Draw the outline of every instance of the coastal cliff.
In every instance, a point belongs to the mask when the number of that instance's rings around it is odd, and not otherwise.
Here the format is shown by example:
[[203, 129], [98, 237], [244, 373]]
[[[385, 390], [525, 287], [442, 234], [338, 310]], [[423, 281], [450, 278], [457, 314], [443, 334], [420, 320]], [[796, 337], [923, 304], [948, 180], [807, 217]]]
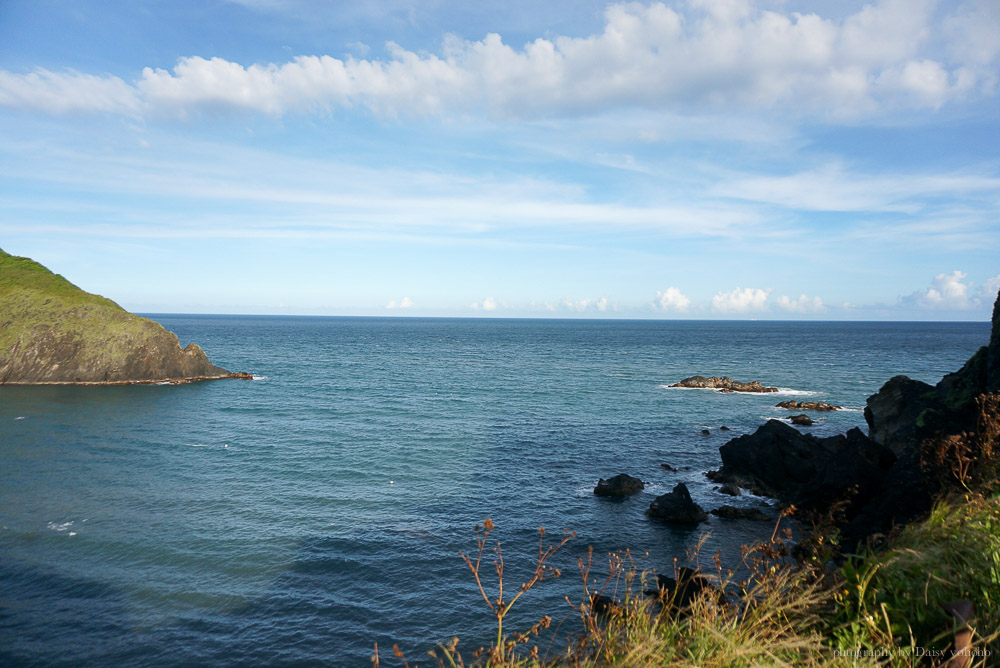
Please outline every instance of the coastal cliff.
[[211, 363], [201, 348], [192, 342], [182, 350], [177, 336], [154, 321], [131, 314], [109, 299], [86, 292], [31, 259], [13, 256], [0, 249], [0, 384], [121, 384], [188, 381], [239, 377], [246, 378], [248, 374], [234, 374]]
[[840, 528], [847, 543], [857, 543], [925, 514], [951, 486], [967, 489], [980, 478], [994, 481], [1000, 459], [1000, 308], [1000, 294], [993, 309], [991, 338], [956, 372], [946, 375], [935, 386], [900, 375], [889, 379], [878, 392], [868, 398], [864, 415], [869, 427], [868, 436], [854, 428], [846, 434], [819, 439], [773, 419], [754, 432], [734, 439], [719, 448], [723, 467], [706, 475], [714, 481], [733, 483], [806, 511], [818, 512], [840, 507]]

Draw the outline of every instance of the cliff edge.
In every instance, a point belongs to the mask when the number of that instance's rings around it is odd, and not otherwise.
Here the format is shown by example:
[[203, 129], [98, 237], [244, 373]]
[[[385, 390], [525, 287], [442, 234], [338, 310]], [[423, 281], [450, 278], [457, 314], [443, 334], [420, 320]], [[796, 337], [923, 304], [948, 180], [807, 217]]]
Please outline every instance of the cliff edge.
[[182, 350], [177, 336], [154, 321], [131, 314], [109, 299], [86, 292], [31, 259], [13, 256], [0, 249], [0, 384], [125, 384], [169, 381], [175, 383], [211, 379], [243, 377], [211, 364], [200, 347], [192, 342]]

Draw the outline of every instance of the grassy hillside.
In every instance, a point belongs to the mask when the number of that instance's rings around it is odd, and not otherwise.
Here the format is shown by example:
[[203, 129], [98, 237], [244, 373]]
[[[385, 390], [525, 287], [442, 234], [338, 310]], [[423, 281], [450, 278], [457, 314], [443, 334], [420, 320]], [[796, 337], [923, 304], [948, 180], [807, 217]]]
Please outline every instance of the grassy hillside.
[[200, 377], [217, 377], [228, 373], [209, 363], [201, 349], [192, 345], [182, 352], [176, 337], [154, 321], [131, 314], [107, 298], [86, 292], [31, 259], [13, 256], [0, 249], [0, 383], [142, 382]]

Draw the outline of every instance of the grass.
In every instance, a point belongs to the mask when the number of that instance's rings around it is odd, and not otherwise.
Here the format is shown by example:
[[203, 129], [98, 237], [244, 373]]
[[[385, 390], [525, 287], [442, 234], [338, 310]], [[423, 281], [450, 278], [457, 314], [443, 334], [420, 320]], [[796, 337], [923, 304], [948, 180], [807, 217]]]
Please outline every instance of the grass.
[[[154, 321], [129, 313], [110, 299], [86, 292], [33, 260], [14, 256], [0, 250], [0, 382], [22, 383], [61, 381], [116, 382], [150, 381], [163, 378], [218, 373], [211, 365], [197, 356], [184, 356], [174, 335]], [[192, 374], [180, 369], [196, 369]]]
[[[593, 558], [579, 562], [584, 587], [578, 608], [585, 632], [569, 640], [559, 655], [541, 656], [531, 642], [539, 626], [508, 638], [501, 633], [496, 648], [479, 648], [466, 664], [456, 638], [431, 653], [430, 664], [455, 668], [462, 666], [597, 668], [607, 666], [661, 666], [673, 668], [731, 668], [763, 666], [877, 666], [881, 667], [946, 666], [953, 656], [955, 633], [963, 628], [940, 607], [961, 598], [973, 603], [972, 644], [967, 652], [969, 668], [1000, 665], [1000, 492], [995, 488], [941, 500], [926, 519], [914, 523], [889, 538], [886, 549], [857, 555], [836, 567], [832, 561], [805, 559], [798, 562], [789, 556], [787, 532], [781, 539], [777, 527], [770, 540], [745, 549], [743, 577], [738, 580], [714, 558], [715, 571], [701, 574], [712, 586], [682, 605], [677, 591], [648, 596], [652, 578], [633, 569], [627, 555], [609, 555], [607, 576], [593, 578]], [[409, 667], [401, 651], [394, 647], [394, 656]], [[481, 534], [477, 534], [477, 549], [484, 547]], [[813, 545], [830, 545], [814, 536]]]

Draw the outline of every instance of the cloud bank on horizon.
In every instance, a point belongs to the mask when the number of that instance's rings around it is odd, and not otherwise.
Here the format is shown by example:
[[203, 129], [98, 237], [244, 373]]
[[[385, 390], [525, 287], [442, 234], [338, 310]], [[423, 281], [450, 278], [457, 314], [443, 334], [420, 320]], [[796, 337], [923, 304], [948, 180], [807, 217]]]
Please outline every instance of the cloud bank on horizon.
[[[96, 2], [80, 2], [71, 13], [57, 2], [13, 2], [0, 19], [0, 102], [2, 191], [0, 231], [9, 250], [37, 256], [144, 310], [593, 316], [598, 317], [983, 318], [1000, 286], [999, 162], [1000, 6], [991, 1], [882, 0], [871, 4], [729, 0], [556, 6], [571, 17], [556, 30], [518, 3], [478, 14], [447, 3], [409, 10], [390, 0], [366, 6], [364, 17], [311, 2], [207, 3], [234, 35], [227, 41], [176, 6], [128, 14], [138, 44], [123, 57], [99, 37], [112, 11]], [[164, 262], [192, 270], [167, 290], [153, 280]], [[114, 274], [142, 267], [151, 278], [131, 286], [115, 285]], [[268, 263], [264, 271], [243, 271], [232, 251]], [[194, 276], [212, 280], [219, 296], [206, 299]], [[101, 261], [80, 260], [80, 247]]]

